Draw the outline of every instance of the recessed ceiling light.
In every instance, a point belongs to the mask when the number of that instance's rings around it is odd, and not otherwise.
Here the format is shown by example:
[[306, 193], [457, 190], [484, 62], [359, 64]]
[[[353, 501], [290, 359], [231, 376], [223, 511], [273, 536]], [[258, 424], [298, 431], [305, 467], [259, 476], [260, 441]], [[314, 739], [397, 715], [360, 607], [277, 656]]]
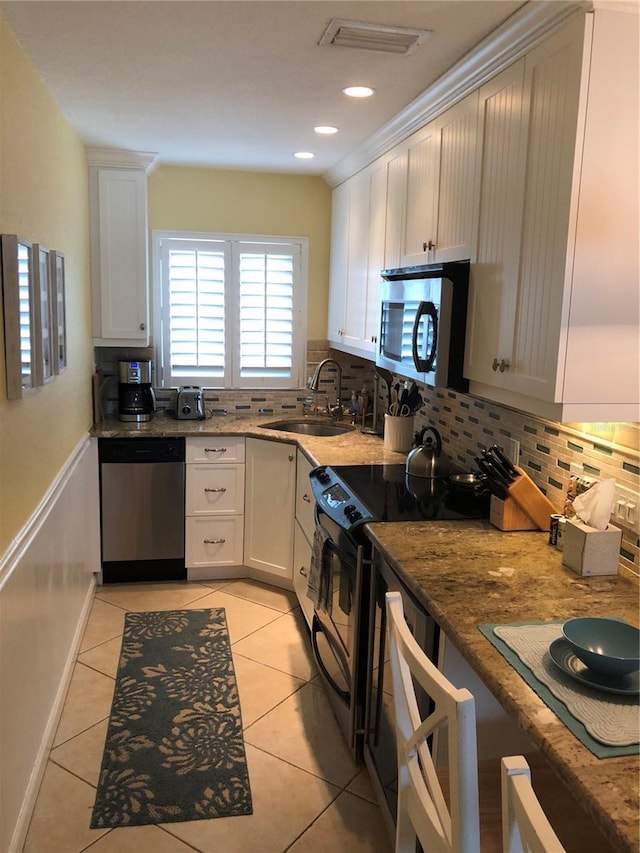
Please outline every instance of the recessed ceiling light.
[[314, 129], [315, 132], [322, 135], [330, 135], [334, 134], [338, 132], [338, 128], [333, 126], [315, 126]]
[[375, 90], [372, 88], [365, 86], [351, 86], [342, 90], [344, 94], [351, 97], [360, 98], [365, 98], [370, 96], [374, 94]]
[[293, 155], [299, 159], [311, 159], [315, 157], [315, 154], [311, 152], [307, 152], [301, 151], [302, 152], [297, 152]]

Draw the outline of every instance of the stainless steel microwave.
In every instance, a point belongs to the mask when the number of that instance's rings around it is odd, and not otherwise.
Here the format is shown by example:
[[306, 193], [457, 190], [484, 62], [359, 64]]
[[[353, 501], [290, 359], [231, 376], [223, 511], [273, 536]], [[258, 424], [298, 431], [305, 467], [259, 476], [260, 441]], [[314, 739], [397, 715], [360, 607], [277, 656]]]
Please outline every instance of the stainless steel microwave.
[[468, 381], [463, 376], [464, 356], [469, 280], [469, 260], [386, 270], [382, 271], [380, 330], [376, 355], [376, 364], [394, 373], [436, 387], [449, 388], [463, 392], [468, 391]]

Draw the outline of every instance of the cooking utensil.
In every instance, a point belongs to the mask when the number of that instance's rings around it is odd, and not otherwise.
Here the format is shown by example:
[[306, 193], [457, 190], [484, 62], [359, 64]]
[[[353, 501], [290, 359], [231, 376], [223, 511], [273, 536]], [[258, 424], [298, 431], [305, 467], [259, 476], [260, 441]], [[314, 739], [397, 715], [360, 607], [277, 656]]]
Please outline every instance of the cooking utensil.
[[517, 476], [518, 472], [515, 466], [512, 462], [497, 445], [493, 444], [490, 450], [492, 453], [502, 464], [512, 476]]
[[445, 477], [448, 472], [448, 462], [446, 455], [442, 453], [442, 441], [440, 435], [434, 427], [424, 427], [416, 438], [417, 446], [408, 455], [406, 465], [406, 473], [412, 476], [427, 478]]
[[412, 383], [408, 393], [406, 403], [411, 411], [412, 412], [416, 412], [422, 406], [423, 400], [416, 383]]
[[391, 391], [393, 380], [393, 374], [388, 370], [384, 368], [376, 366], [375, 370], [376, 374], [384, 380], [387, 386], [387, 395], [388, 399], [387, 408], [391, 406]]
[[507, 466], [506, 467], [498, 456], [493, 452], [493, 448], [484, 451], [484, 457], [499, 473], [504, 479], [506, 483], [510, 483], [514, 478], [514, 476]]
[[448, 476], [447, 481], [452, 490], [467, 495], [472, 495], [476, 496], [489, 491], [484, 475], [471, 472], [465, 473], [455, 473]]
[[487, 461], [483, 458], [475, 457], [476, 464], [486, 479], [486, 483], [491, 492], [499, 498], [504, 500], [509, 496], [509, 492], [505, 483], [500, 479], [496, 478], [494, 469], [492, 469]]

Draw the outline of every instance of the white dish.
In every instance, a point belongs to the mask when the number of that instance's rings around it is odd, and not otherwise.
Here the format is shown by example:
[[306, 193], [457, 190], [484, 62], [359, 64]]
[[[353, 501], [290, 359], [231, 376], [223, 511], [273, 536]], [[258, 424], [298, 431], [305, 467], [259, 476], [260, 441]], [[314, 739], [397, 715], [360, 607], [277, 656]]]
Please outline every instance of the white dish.
[[568, 642], [563, 636], [552, 642], [549, 648], [549, 652], [552, 662], [568, 675], [584, 685], [612, 693], [627, 695], [640, 695], [640, 671], [624, 676], [610, 676], [596, 672], [590, 669], [577, 658]]

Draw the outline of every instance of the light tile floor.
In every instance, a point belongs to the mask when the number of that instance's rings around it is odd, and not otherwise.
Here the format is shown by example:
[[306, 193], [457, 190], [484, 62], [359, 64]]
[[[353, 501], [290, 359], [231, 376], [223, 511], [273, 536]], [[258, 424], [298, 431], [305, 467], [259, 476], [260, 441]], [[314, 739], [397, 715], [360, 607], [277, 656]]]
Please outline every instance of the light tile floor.
[[[293, 593], [245, 580], [239, 581], [102, 586], [97, 591], [25, 843], [24, 853], [192, 853], [248, 853], [314, 853], [390, 853], [391, 845], [365, 769], [354, 764], [330, 708], [311, 656], [307, 629]], [[90, 830], [89, 825], [105, 738], [126, 611], [210, 608], [225, 607], [241, 704], [244, 732], [254, 812], [246, 816], [107, 830]]]

